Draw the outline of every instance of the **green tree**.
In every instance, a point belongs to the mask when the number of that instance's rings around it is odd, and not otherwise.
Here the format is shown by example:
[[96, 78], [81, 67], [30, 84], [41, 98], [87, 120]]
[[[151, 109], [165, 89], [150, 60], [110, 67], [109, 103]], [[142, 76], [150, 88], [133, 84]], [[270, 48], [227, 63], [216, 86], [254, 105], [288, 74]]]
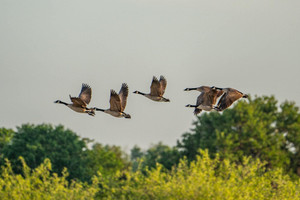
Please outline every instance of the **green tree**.
[[280, 110], [282, 111], [278, 113], [277, 127], [278, 131], [279, 132], [284, 133], [282, 134], [286, 136], [287, 143], [286, 147], [289, 151], [289, 155], [291, 162], [290, 169], [295, 173], [300, 176], [300, 118], [299, 107], [296, 106], [294, 102], [290, 102], [286, 101], [284, 103], [280, 105]]
[[247, 101], [240, 101], [234, 105], [232, 109], [228, 109], [221, 113], [213, 112], [209, 113], [205, 113], [199, 116], [191, 133], [186, 133], [182, 136], [182, 140], [177, 142], [177, 147], [181, 150], [182, 154], [190, 160], [195, 160], [198, 149], [208, 149], [213, 158], [216, 153], [220, 154], [221, 159], [227, 158], [232, 161], [242, 163], [243, 156], [251, 156], [266, 161], [268, 167], [280, 167], [289, 171], [291, 160], [297, 159], [291, 163], [295, 165], [293, 170], [296, 171], [295, 166], [299, 164], [300, 131], [299, 122], [299, 109], [291, 102], [285, 102], [281, 104], [279, 109], [277, 101], [273, 96], [263, 96], [261, 97], [251, 98]]
[[[142, 167], [144, 168], [146, 167], [151, 168], [155, 168], [157, 163], [159, 163], [165, 167], [167, 169], [171, 169], [174, 165], [175, 164], [179, 162], [180, 156], [179, 152], [176, 147], [170, 147], [167, 145], [162, 144], [162, 142], [158, 142], [160, 143], [153, 145], [145, 152], [141, 158], [142, 160]], [[136, 152], [138, 151], [133, 151]]]
[[46, 158], [50, 159], [52, 163], [52, 172], [60, 173], [66, 166], [70, 174], [69, 178], [72, 179], [76, 178], [82, 180], [86, 180], [86, 168], [85, 155], [84, 151], [87, 147], [85, 142], [78, 137], [75, 133], [70, 130], [66, 129], [61, 125], [54, 127], [48, 124], [34, 125], [27, 124], [17, 127], [17, 131], [11, 141], [11, 144], [4, 147], [3, 152], [4, 158], [7, 158], [11, 161], [14, 171], [19, 173], [22, 172], [22, 166], [19, 161], [19, 157], [22, 156], [30, 168], [35, 168], [41, 164]]
[[136, 161], [144, 156], [144, 153], [139, 146], [135, 145], [131, 150], [131, 155], [130, 157], [131, 161]]
[[99, 170], [103, 176], [109, 176], [116, 173], [117, 171], [121, 171], [127, 169], [129, 166], [128, 156], [122, 151], [120, 147], [116, 146], [103, 145], [99, 143], [97, 143], [92, 146], [92, 149], [86, 151], [87, 159], [87, 166], [86, 166], [90, 177], [94, 176]]
[[0, 128], [0, 155], [2, 155], [2, 153], [4, 146], [6, 146], [10, 142], [14, 135], [14, 131], [12, 129]]
[[131, 150], [130, 158], [132, 165], [132, 169], [133, 171], [137, 171], [139, 167], [141, 162], [142, 162], [142, 159], [145, 154], [141, 149], [139, 146], [135, 145]]

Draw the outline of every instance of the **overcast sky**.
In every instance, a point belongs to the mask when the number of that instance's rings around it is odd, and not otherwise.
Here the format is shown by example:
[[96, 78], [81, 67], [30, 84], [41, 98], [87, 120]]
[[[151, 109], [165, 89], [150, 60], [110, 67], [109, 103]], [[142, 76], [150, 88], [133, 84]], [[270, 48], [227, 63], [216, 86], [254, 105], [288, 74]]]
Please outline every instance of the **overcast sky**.
[[[223, 87], [232, 87], [251, 95], [274, 95], [279, 101], [290, 100], [300, 106], [300, 0], [253, 0], [249, 1], [229, 0], [87, 0], [0, 0], [0, 86], [1, 96], [0, 127], [13, 128], [25, 123], [41, 124], [42, 123], [61, 124], [83, 137], [87, 137], [101, 143], [119, 145], [128, 150], [135, 144], [145, 148], [160, 141], [173, 146], [183, 133], [189, 131], [195, 118], [193, 109], [184, 107], [188, 103], [194, 104], [198, 95], [197, 91], [183, 92], [184, 88], [205, 85]], [[125, 112], [131, 115], [132, 119], [119, 119], [98, 111], [95, 117], [75, 112], [64, 106], [52, 103], [58, 99], [70, 103], [69, 95], [78, 96], [83, 82], [92, 86], [92, 99], [90, 105], [108, 109], [110, 89], [120, 90], [122, 82], [128, 83], [130, 92]], [[132, 92], [136, 90], [148, 93], [153, 75], [157, 76], [164, 75], [168, 82], [165, 97], [171, 99], [170, 103], [154, 102]]]

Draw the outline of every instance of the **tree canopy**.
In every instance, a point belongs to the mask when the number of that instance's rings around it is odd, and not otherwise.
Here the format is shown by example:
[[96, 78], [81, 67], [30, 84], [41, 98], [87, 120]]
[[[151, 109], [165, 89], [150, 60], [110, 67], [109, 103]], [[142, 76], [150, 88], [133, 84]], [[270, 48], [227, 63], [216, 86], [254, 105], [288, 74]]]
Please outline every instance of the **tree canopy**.
[[23, 157], [27, 164], [31, 168], [35, 168], [41, 164], [46, 159], [50, 159], [52, 163], [52, 172], [59, 173], [65, 168], [67, 168], [69, 172], [68, 179], [78, 179], [82, 181], [90, 181], [92, 176], [97, 174], [99, 170], [103, 176], [109, 176], [119, 170], [125, 169], [129, 167], [129, 162], [127, 157], [120, 147], [116, 146], [103, 145], [99, 143], [95, 143], [90, 150], [87, 144], [93, 141], [87, 138], [80, 138], [77, 134], [70, 130], [65, 128], [61, 125], [54, 127], [48, 124], [35, 125], [25, 124], [20, 127], [18, 127], [16, 132], [2, 128], [0, 129], [0, 133], [3, 137], [3, 149], [1, 149], [2, 161], [2, 166], [4, 163], [4, 159], [7, 158], [11, 163], [14, 171], [18, 173], [22, 172], [22, 166], [18, 157]]
[[17, 172], [21, 172], [21, 165], [19, 161], [19, 156], [23, 157], [30, 168], [35, 168], [41, 164], [47, 158], [51, 160], [53, 172], [60, 173], [66, 166], [70, 173], [70, 178], [77, 178], [82, 179], [85, 174], [84, 154], [83, 150], [87, 148], [85, 142], [78, 137], [75, 133], [70, 130], [66, 129], [61, 125], [54, 127], [51, 125], [45, 124], [37, 125], [25, 124], [17, 128], [10, 145], [6, 145], [3, 150], [3, 156], [11, 161], [13, 168]]
[[97, 174], [98, 171], [100, 171], [102, 175], [106, 176], [110, 176], [118, 171], [120, 171], [124, 170], [128, 168], [130, 164], [128, 160], [127, 155], [122, 151], [120, 147], [116, 146], [103, 145], [99, 143], [95, 143], [92, 147], [92, 148], [86, 151], [87, 157], [86, 163], [87, 165], [86, 166], [89, 171], [89, 177], [93, 176], [93, 175]]
[[240, 101], [231, 108], [221, 113], [215, 112], [201, 114], [194, 123], [194, 128], [188, 133], [183, 134], [181, 141], [178, 141], [177, 146], [180, 150], [182, 154], [190, 160], [195, 160], [199, 148], [208, 149], [212, 158], [216, 153], [220, 154], [221, 159], [227, 158], [232, 161], [241, 163], [244, 156], [251, 156], [266, 161], [268, 167], [279, 167], [296, 172], [299, 165], [300, 167], [299, 159], [300, 151], [300, 116], [299, 109], [294, 102], [290, 102], [286, 101], [278, 106], [277, 101], [274, 96], [263, 96], [261, 97], [251, 98], [247, 101]]
[[2, 157], [2, 153], [4, 146], [8, 145], [11, 140], [12, 139], [14, 135], [14, 131], [12, 129], [0, 128], [0, 154]]

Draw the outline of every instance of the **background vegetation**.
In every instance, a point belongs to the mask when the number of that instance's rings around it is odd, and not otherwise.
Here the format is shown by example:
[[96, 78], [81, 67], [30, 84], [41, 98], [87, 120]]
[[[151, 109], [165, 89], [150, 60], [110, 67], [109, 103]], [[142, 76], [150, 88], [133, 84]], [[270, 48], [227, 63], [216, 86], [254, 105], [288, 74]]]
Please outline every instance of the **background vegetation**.
[[160, 143], [153, 145], [146, 151], [135, 145], [128, 156], [120, 147], [94, 143], [91, 139], [81, 138], [72, 131], [60, 125], [55, 127], [49, 124], [34, 125], [30, 124], [24, 124], [14, 130], [0, 127], [0, 163], [1, 167], [0, 186], [0, 199], [149, 199], [300, 199], [299, 177], [300, 173], [300, 116], [299, 109], [293, 102], [285, 101], [279, 105], [274, 96], [253, 97], [246, 101], [240, 101], [231, 108], [221, 113], [216, 112], [204, 113], [199, 116], [188, 133], [184, 133], [178, 141], [176, 146], [172, 147]]

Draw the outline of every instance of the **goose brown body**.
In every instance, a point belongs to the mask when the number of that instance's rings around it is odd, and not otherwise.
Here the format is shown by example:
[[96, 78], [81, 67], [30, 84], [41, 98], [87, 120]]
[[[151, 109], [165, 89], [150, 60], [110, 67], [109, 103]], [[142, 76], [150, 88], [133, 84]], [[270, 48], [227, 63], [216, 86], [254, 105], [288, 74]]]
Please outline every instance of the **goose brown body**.
[[116, 117], [121, 118], [119, 117], [131, 118], [131, 116], [130, 115], [125, 113], [124, 111], [127, 103], [128, 91], [129, 91], [128, 86], [126, 83], [123, 83], [118, 95], [114, 90], [111, 90], [109, 104], [110, 102], [110, 108], [108, 109], [100, 109], [95, 107], [94, 109], [97, 111], [101, 111]]
[[142, 92], [136, 91], [132, 93], [134, 93], [142, 95], [154, 101], [161, 102], [170, 102], [170, 100], [162, 96], [164, 95], [167, 84], [167, 81], [164, 76], [160, 76], [160, 80], [158, 80], [154, 75], [152, 81], [150, 88], [150, 93], [148, 94], [146, 94]]

